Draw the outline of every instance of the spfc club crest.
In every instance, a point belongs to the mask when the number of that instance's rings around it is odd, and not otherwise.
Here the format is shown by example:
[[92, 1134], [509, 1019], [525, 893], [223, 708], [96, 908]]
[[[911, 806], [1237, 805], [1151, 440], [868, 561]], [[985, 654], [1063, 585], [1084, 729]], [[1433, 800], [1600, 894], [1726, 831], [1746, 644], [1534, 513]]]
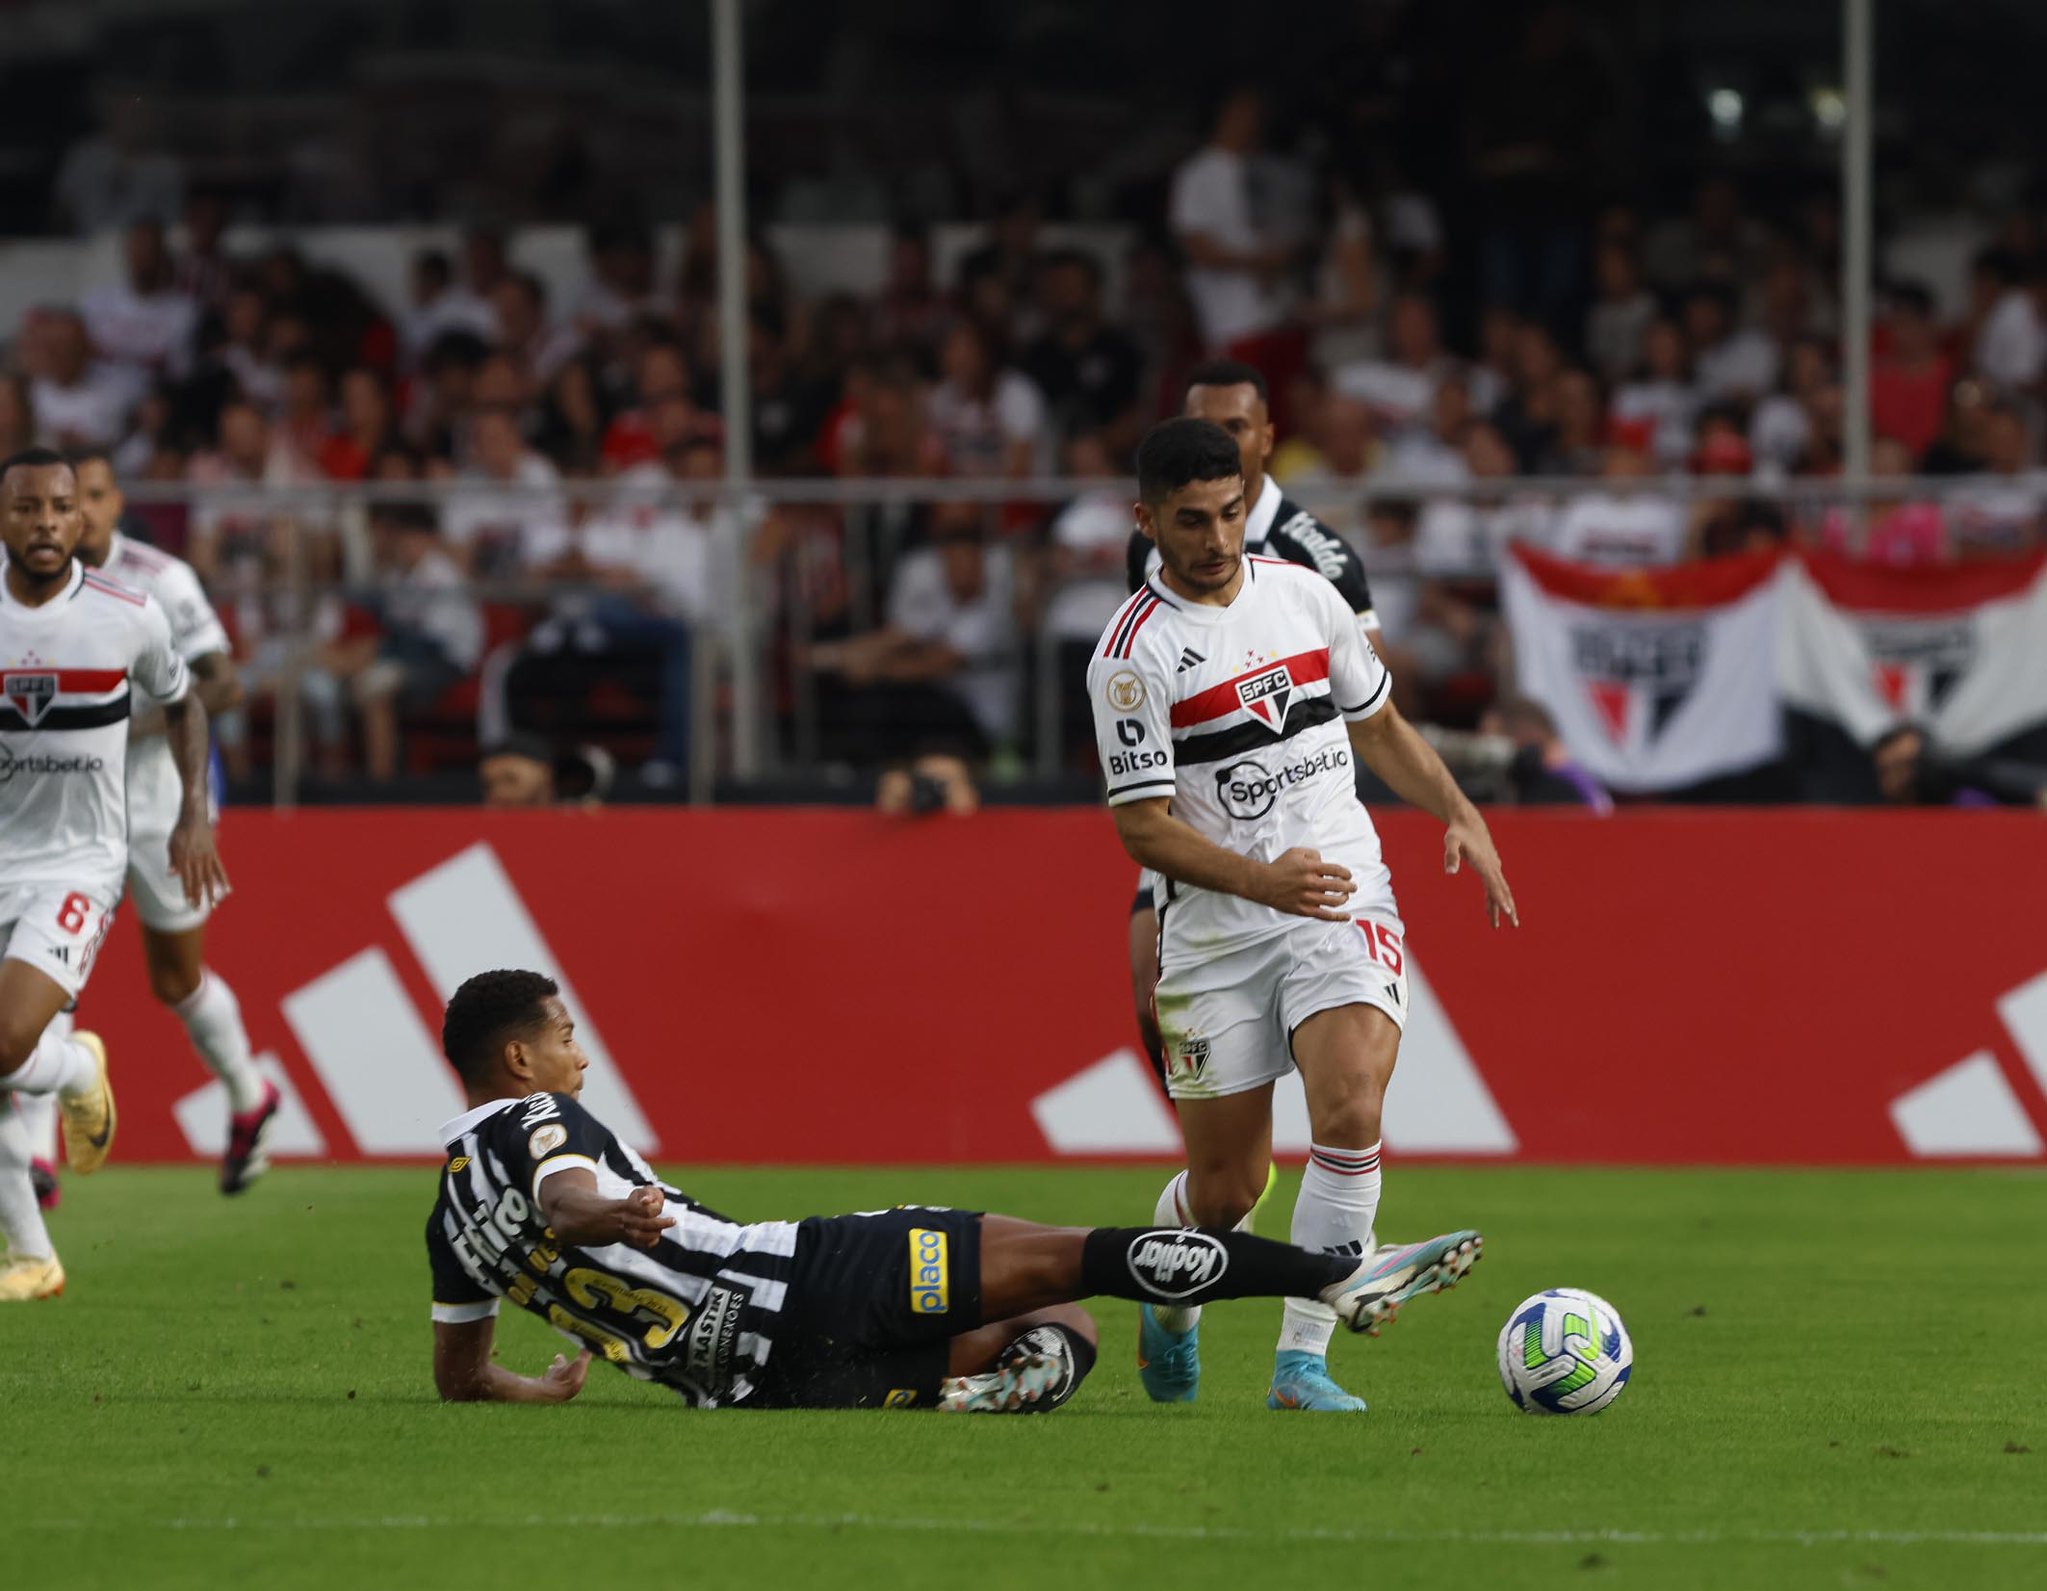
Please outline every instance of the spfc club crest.
[[1863, 628], [1871, 663], [1871, 679], [1877, 693], [1894, 714], [1907, 719], [1938, 715], [1973, 666], [1978, 652], [1974, 616], [1927, 621], [1869, 622]]
[[1282, 732], [1294, 683], [1284, 663], [1255, 675], [1239, 680], [1236, 687], [1241, 706], [1277, 734]]
[[1595, 711], [1614, 744], [1624, 748], [1630, 744], [1633, 724], [1646, 717], [1640, 742], [1652, 745], [1694, 691], [1704, 668], [1707, 639], [1704, 625], [1651, 628], [1612, 624], [1579, 628], [1572, 633], [1574, 661]]
[[8, 671], [0, 675], [0, 697], [33, 728], [39, 723], [55, 700], [58, 690], [58, 676], [50, 671]]

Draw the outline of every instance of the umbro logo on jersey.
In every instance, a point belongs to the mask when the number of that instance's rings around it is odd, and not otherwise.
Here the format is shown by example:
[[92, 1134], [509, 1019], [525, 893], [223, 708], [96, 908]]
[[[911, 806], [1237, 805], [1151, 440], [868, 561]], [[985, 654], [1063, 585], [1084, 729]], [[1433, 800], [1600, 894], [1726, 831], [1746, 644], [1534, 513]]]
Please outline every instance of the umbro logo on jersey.
[[1183, 648], [1179, 661], [1178, 672], [1184, 672], [1206, 661], [1205, 657], [1191, 647]]
[[1237, 682], [1237, 694], [1242, 707], [1278, 734], [1283, 729], [1293, 686], [1290, 670], [1284, 663]]

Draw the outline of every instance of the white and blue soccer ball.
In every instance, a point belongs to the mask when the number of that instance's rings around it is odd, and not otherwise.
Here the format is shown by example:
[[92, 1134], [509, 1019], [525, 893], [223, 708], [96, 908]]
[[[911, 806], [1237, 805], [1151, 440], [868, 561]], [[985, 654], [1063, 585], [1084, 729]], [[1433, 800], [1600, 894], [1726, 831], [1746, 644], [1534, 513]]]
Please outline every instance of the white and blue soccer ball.
[[1498, 1370], [1507, 1394], [1524, 1413], [1565, 1415], [1599, 1413], [1617, 1400], [1629, 1380], [1633, 1357], [1632, 1341], [1616, 1310], [1602, 1298], [1578, 1288], [1550, 1289], [1527, 1298], [1513, 1310], [1498, 1338]]

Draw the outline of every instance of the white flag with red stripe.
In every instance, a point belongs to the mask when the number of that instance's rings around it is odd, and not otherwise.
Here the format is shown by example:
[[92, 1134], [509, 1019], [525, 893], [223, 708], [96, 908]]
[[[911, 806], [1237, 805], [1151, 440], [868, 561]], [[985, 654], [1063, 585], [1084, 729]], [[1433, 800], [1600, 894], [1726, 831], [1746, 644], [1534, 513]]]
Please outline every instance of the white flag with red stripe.
[[1782, 726], [1777, 697], [1778, 558], [1773, 554], [1744, 555], [1663, 569], [1613, 570], [1574, 564], [1516, 544], [1506, 560], [1502, 587], [1521, 689], [1549, 709], [1572, 758], [1610, 788], [1630, 792], [1670, 791], [1765, 764], [1782, 754]]
[[2047, 555], [1939, 569], [1896, 570], [1858, 564], [1834, 554], [1811, 554], [1787, 569], [1783, 691], [1788, 707], [1834, 722], [1863, 745], [1900, 723], [1920, 724], [1949, 753], [1973, 756], [2047, 722]]

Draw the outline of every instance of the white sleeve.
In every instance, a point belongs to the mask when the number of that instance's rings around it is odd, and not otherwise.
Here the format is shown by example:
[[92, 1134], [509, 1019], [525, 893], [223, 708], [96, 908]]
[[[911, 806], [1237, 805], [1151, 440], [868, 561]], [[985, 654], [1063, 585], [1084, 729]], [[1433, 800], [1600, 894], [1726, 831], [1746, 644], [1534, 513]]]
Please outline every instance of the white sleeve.
[[1088, 689], [1097, 735], [1098, 751], [1110, 806], [1174, 796], [1175, 778], [1170, 722], [1172, 677], [1153, 661], [1157, 653], [1146, 645], [1129, 646], [1132, 657], [1117, 656], [1116, 640], [1133, 615], [1126, 607], [1112, 621], [1089, 665]]
[[190, 677], [185, 661], [174, 644], [170, 622], [154, 595], [145, 599], [135, 640], [136, 652], [130, 664], [129, 673], [133, 682], [161, 702], [172, 703], [183, 699], [189, 691]]
[[1233, 210], [1226, 188], [1228, 170], [1219, 162], [1198, 156], [1181, 168], [1173, 180], [1170, 198], [1170, 222], [1175, 233], [1215, 235], [1229, 228]]
[[181, 562], [167, 565], [155, 582], [155, 594], [164, 609], [175, 648], [188, 663], [214, 653], [229, 654], [232, 648], [223, 626], [207, 599], [195, 573]]
[[1333, 585], [1326, 581], [1319, 581], [1315, 596], [1323, 615], [1330, 642], [1329, 678], [1334, 701], [1346, 721], [1360, 721], [1378, 713], [1390, 698], [1390, 677], [1357, 620]]

